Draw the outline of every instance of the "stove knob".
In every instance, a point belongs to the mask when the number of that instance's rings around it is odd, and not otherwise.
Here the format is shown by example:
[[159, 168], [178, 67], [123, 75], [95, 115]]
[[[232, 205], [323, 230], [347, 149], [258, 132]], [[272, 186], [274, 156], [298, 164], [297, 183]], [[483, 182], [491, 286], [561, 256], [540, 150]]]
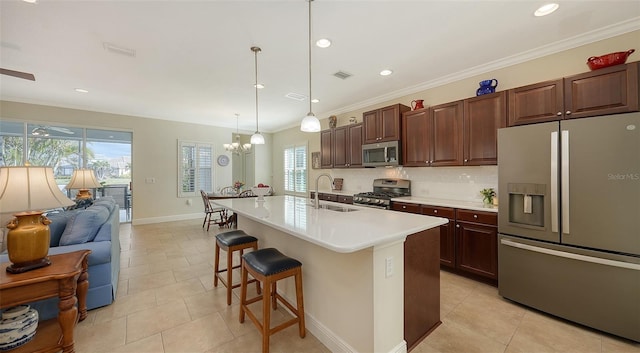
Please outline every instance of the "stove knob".
[[375, 201], [379, 204], [383, 204], [384, 202], [384, 200], [380, 199]]
[[354, 197], [353, 200], [355, 201], [359, 201], [362, 199], [359, 197]]
[[371, 200], [370, 198], [364, 198], [364, 202], [368, 203], [372, 201]]

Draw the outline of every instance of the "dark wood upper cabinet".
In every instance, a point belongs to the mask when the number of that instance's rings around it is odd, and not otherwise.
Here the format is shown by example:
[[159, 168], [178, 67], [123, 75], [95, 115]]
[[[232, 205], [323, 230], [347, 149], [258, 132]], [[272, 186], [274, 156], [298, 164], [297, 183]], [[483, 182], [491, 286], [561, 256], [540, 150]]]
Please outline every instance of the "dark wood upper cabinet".
[[362, 131], [363, 123], [358, 123], [321, 131], [321, 168], [337, 168], [362, 167]]
[[507, 115], [507, 106], [506, 91], [501, 91], [464, 100], [464, 165], [493, 165], [497, 164], [497, 129], [506, 127]]
[[362, 123], [338, 127], [333, 130], [333, 167], [337, 168], [362, 167]]
[[565, 102], [565, 118], [575, 118], [638, 111], [639, 107], [639, 90], [638, 61], [625, 65], [619, 65], [568, 77], [564, 79]]
[[334, 155], [333, 166], [335, 168], [344, 168], [348, 167], [349, 160], [348, 155], [347, 145], [348, 141], [348, 126], [342, 126], [334, 129], [333, 132], [333, 157]]
[[639, 88], [638, 63], [634, 62], [626, 65], [620, 65], [588, 72], [556, 80], [533, 84], [509, 90], [509, 110], [508, 125], [512, 126], [565, 119], [579, 118], [636, 111], [639, 110]]
[[458, 101], [427, 108], [405, 112], [402, 121], [403, 136], [402, 140], [403, 156], [403, 166], [445, 166], [462, 165], [463, 145], [462, 133], [463, 127], [463, 101]]
[[348, 139], [347, 148], [349, 160], [349, 167], [362, 167], [362, 155], [363, 133], [363, 123], [348, 125]]
[[431, 147], [430, 145], [432, 133], [432, 128], [430, 123], [429, 108], [426, 108], [417, 110], [405, 112], [402, 117], [402, 127], [403, 131], [402, 136], [402, 153], [404, 166], [428, 166], [431, 159]]
[[321, 168], [333, 168], [333, 153], [332, 155], [333, 147], [333, 133], [331, 129], [321, 131], [320, 135], [321, 139], [321, 147], [320, 160]]
[[430, 166], [454, 166], [463, 164], [463, 138], [462, 134], [463, 128], [463, 117], [464, 113], [463, 104], [463, 100], [435, 106], [430, 109], [430, 116], [432, 136], [431, 141], [431, 151]]
[[508, 95], [509, 100], [508, 125], [511, 126], [543, 122], [557, 120], [562, 117], [564, 110], [564, 87], [562, 79], [538, 83], [509, 90]]
[[400, 104], [395, 104], [390, 106], [363, 113], [364, 134], [363, 143], [365, 144], [388, 141], [395, 141], [400, 140], [401, 126], [401, 115], [405, 112], [410, 110], [410, 107]]

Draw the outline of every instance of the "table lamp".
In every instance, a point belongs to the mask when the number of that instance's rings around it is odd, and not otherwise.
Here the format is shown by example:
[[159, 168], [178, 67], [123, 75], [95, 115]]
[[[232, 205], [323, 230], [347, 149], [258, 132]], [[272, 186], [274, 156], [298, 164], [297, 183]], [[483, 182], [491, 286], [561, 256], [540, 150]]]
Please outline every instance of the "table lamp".
[[74, 171], [72, 178], [66, 186], [67, 189], [80, 189], [76, 196], [76, 200], [91, 199], [92, 197], [91, 193], [89, 192], [89, 188], [99, 188], [103, 186], [97, 181], [94, 171], [91, 169], [78, 169]]
[[75, 203], [62, 193], [55, 181], [51, 167], [26, 166], [16, 167], [0, 167], [0, 212], [15, 212], [15, 218], [8, 223], [7, 243], [8, 257], [12, 264], [6, 270], [11, 273], [20, 273], [49, 265], [51, 261], [47, 258], [50, 241], [50, 234], [49, 225], [51, 221], [43, 215], [44, 210], [72, 205]]

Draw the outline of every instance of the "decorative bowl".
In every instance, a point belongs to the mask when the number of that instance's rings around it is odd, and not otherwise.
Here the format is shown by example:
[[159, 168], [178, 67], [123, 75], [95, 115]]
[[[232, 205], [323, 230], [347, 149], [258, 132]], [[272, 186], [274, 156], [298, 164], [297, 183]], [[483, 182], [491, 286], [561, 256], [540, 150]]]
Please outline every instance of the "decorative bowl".
[[252, 191], [257, 197], [258, 195], [258, 201], [264, 201], [264, 196], [269, 194], [271, 189], [270, 187], [252, 187]]
[[38, 323], [38, 312], [26, 305], [22, 305], [5, 310], [2, 314], [2, 319], [0, 322], [0, 351], [10, 350], [18, 347], [30, 341], [35, 335]]
[[635, 49], [631, 49], [625, 52], [617, 52], [611, 53], [596, 57], [594, 56], [587, 59], [587, 64], [591, 70], [595, 70], [615, 65], [624, 64], [629, 56], [635, 51]]

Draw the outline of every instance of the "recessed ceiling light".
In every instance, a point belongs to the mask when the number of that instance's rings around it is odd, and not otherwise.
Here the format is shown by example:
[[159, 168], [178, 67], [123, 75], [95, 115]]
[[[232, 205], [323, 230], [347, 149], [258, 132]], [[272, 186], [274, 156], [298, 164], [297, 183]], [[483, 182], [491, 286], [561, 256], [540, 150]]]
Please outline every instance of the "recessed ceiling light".
[[34, 4], [37, 3], [37, 0], [22, 0], [25, 2]]
[[316, 42], [316, 46], [320, 47], [321, 48], [326, 48], [330, 46], [331, 45], [331, 41], [329, 39], [323, 38], [321, 39], [320, 39]]
[[81, 93], [88, 93], [89, 91], [85, 89], [79, 88], [75, 88], [75, 91]]
[[258, 83], [257, 86], [255, 83], [254, 86], [255, 87], [259, 89], [261, 89], [265, 87], [263, 84]]
[[394, 72], [391, 70], [387, 69], [380, 71], [380, 75], [385, 76], [391, 75]]
[[311, 102], [314, 103], [319, 103], [319, 99], [312, 99]]
[[560, 6], [556, 3], [550, 3], [542, 6], [537, 9], [533, 14], [537, 17], [545, 16], [550, 14], [557, 10]]

